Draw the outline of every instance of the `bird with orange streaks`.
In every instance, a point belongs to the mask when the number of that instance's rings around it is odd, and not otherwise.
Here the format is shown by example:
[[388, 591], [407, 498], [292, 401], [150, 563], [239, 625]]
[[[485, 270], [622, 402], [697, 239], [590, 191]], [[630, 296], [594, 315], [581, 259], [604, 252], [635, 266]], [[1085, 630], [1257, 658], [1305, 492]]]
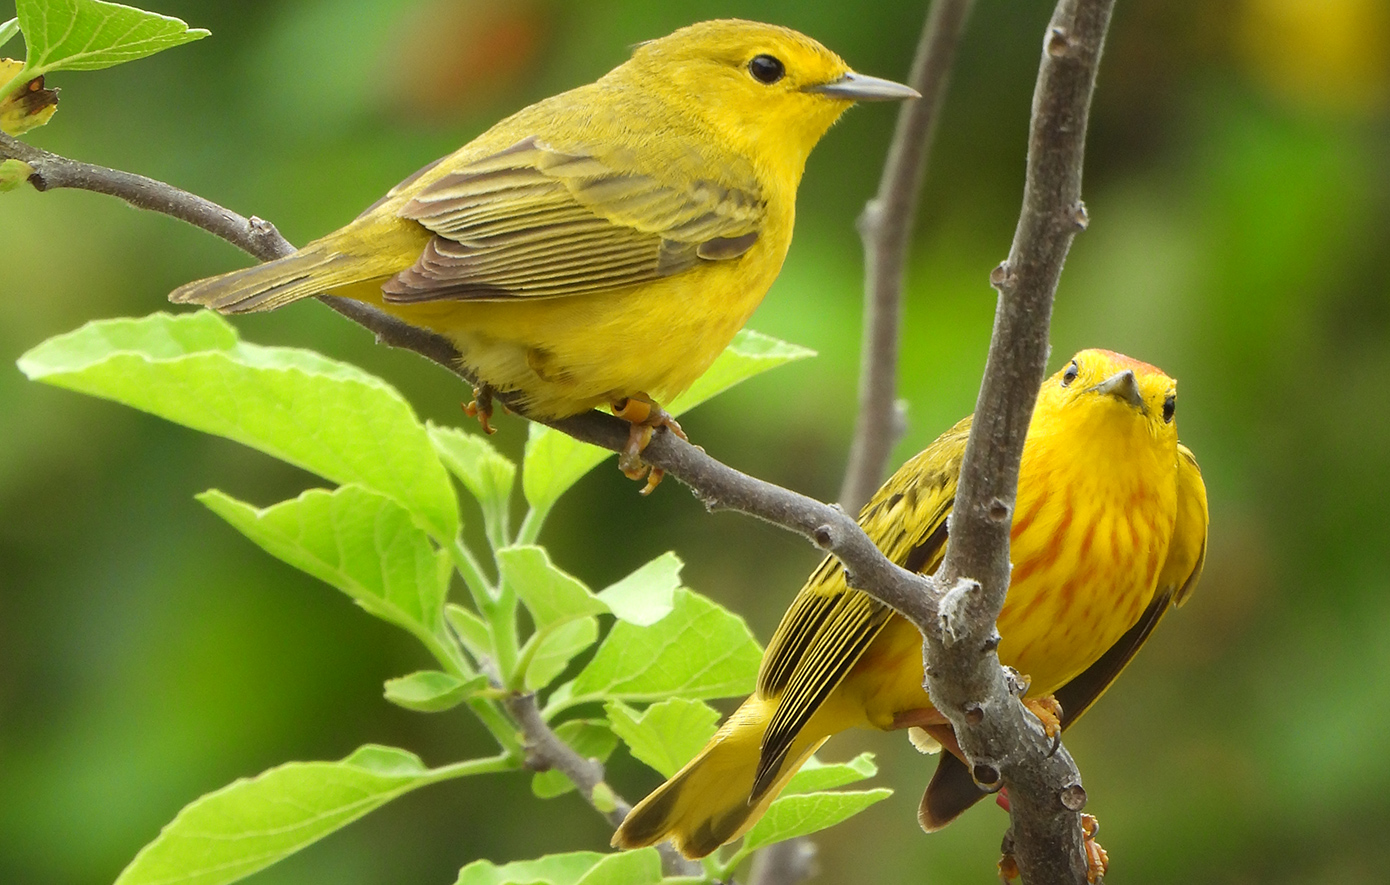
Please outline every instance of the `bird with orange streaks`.
[[[1111, 685], [1170, 607], [1186, 601], [1202, 571], [1208, 528], [1207, 497], [1196, 459], [1176, 436], [1176, 382], [1155, 367], [1106, 350], [1085, 350], [1043, 384], [1025, 441], [1011, 535], [1012, 580], [998, 621], [1000, 661], [1029, 677], [1025, 702], [1050, 729], [1069, 727]], [[974, 784], [947, 720], [933, 708], [923, 686], [922, 636], [912, 624], [863, 592], [848, 588], [842, 564], [827, 556], [785, 613], [764, 655], [755, 690], [694, 759], [634, 808], [612, 838], [616, 846], [631, 848], [670, 839], [687, 857], [701, 857], [748, 831], [796, 771], [831, 736], [850, 727], [918, 728], [946, 750], [919, 809], [919, 822], [929, 832], [943, 827], [985, 794]], [[858, 523], [889, 559], [906, 568], [931, 574], [942, 561], [970, 420], [968, 416], [899, 469], [863, 508]]]

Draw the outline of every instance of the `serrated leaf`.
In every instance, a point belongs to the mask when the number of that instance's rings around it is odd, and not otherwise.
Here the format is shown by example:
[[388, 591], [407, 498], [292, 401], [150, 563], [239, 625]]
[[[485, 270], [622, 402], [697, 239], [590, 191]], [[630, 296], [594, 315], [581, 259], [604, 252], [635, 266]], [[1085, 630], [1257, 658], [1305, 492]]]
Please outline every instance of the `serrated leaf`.
[[[574, 719], [562, 723], [554, 729], [556, 735], [585, 759], [597, 759], [601, 762], [606, 761], [617, 745], [617, 739], [604, 719]], [[566, 775], [557, 770], [550, 770], [535, 774], [532, 781], [532, 792], [540, 798], [554, 798], [574, 790], [575, 786]]]
[[610, 855], [582, 851], [547, 856], [535, 860], [515, 861], [499, 866], [485, 860], [474, 861], [461, 870], [455, 885], [574, 885], [598, 863]]
[[864, 752], [848, 762], [838, 763], [824, 763], [813, 757], [792, 777], [783, 791], [784, 794], [806, 793], [833, 789], [863, 780], [877, 774], [877, 767], [873, 760], [875, 755], [870, 752]]
[[712, 601], [684, 588], [675, 590], [673, 612], [653, 626], [640, 627], [618, 620], [586, 668], [550, 700], [568, 705], [584, 700], [617, 699], [632, 701], [654, 701], [677, 695], [698, 700], [751, 693], [761, 656], [760, 649], [744, 621]]
[[487, 685], [487, 678], [480, 674], [465, 680], [441, 671], [427, 670], [413, 673], [406, 676], [387, 680], [384, 686], [384, 696], [388, 701], [404, 708], [419, 712], [440, 712], [453, 708]]
[[[368, 745], [340, 762], [294, 762], [274, 768], [252, 779], [242, 779], [190, 803], [135, 858], [119, 876], [115, 885], [218, 885], [245, 877], [299, 850], [404, 793], [424, 785], [464, 773], [462, 765], [435, 770], [427, 769], [417, 756], [402, 750]], [[498, 766], [489, 760], [478, 769], [496, 770]]]
[[413, 514], [440, 543], [451, 543], [459, 530], [457, 501], [449, 477], [435, 454], [428, 435], [405, 399], [388, 384], [354, 367], [305, 350], [240, 343], [233, 327], [212, 312], [201, 311], [177, 316], [160, 313], [143, 318], [97, 321], [42, 343], [20, 358], [19, 367], [29, 378], [120, 402], [190, 427], [237, 441], [339, 483], [358, 483], [394, 499]]
[[428, 644], [436, 643], [443, 630], [443, 608], [451, 572], [447, 554], [434, 548], [404, 509], [384, 495], [356, 485], [345, 485], [332, 492], [314, 489], [288, 501], [261, 510], [213, 489], [198, 496], [198, 500], [272, 555], [342, 590], [368, 612], [408, 630]]
[[457, 604], [450, 603], [445, 606], [445, 616], [465, 647], [475, 660], [493, 655], [493, 643], [488, 625], [474, 612]]
[[592, 594], [582, 582], [552, 564], [546, 550], [536, 546], [518, 546], [497, 550], [497, 559], [500, 572], [507, 585], [513, 589], [529, 610], [538, 631], [548, 630], [568, 620], [608, 612], [608, 606]]
[[500, 454], [481, 436], [464, 432], [458, 429], [426, 423], [431, 442], [444, 465], [457, 477], [479, 503], [490, 531], [498, 537], [504, 536], [516, 469], [515, 464]]
[[619, 701], [609, 701], [605, 706], [612, 730], [627, 746], [633, 756], [669, 779], [697, 754], [715, 733], [719, 716], [718, 712], [703, 702], [686, 698], [672, 698], [650, 706], [639, 715], [631, 708]]
[[590, 616], [566, 622], [542, 634], [538, 634], [531, 640], [539, 643], [536, 651], [532, 654], [524, 676], [524, 683], [528, 690], [535, 691], [545, 687], [565, 670], [572, 659], [596, 642], [598, 637], [598, 621]]
[[[532, 424], [529, 429], [523, 465], [523, 491], [528, 502], [536, 511], [547, 512], [564, 492], [589, 471], [614, 453], [576, 440], [564, 434], [538, 424]], [[741, 382], [778, 366], [814, 355], [812, 351], [745, 328], [740, 331], [707, 371], [683, 394], [664, 407], [673, 415], [677, 416]]]
[[865, 791], [821, 792], [784, 796], [774, 801], [760, 820], [746, 835], [740, 852], [749, 852], [769, 844], [811, 834], [839, 823], [891, 795], [892, 790], [881, 788]]
[[663, 618], [672, 610], [674, 591], [680, 584], [680, 573], [684, 564], [675, 553], [669, 551], [640, 567], [631, 574], [596, 594], [616, 617], [638, 626], [650, 626]]
[[608, 855], [579, 880], [575, 885], [656, 885], [662, 878], [659, 853], [653, 848], [645, 848]]
[[190, 29], [186, 23], [176, 18], [101, 0], [16, 0], [17, 18], [27, 46], [26, 68], [30, 77], [56, 70], [95, 70], [138, 59], [207, 36], [210, 32], [204, 29]]

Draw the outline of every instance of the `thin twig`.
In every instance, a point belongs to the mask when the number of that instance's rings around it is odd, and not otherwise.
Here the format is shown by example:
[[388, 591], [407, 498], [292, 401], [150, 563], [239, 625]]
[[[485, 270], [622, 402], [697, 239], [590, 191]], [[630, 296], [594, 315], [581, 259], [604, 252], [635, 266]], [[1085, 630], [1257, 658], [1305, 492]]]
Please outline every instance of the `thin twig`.
[[921, 187], [957, 49], [973, 0], [934, 0], [924, 26], [908, 82], [923, 98], [902, 104], [877, 195], [867, 203], [857, 223], [865, 249], [865, 315], [859, 384], [859, 412], [839, 502], [849, 512], [857, 512], [883, 481], [891, 450], [904, 431], [905, 417], [896, 399], [903, 283], [909, 237], [913, 229]]
[[1065, 750], [1049, 756], [1050, 743], [1014, 699], [997, 659], [995, 624], [1010, 582], [1009, 538], [1022, 450], [1046, 364], [1053, 297], [1071, 241], [1087, 224], [1081, 189], [1087, 119], [1103, 44], [1114, 0], [1060, 0], [1046, 35], [1034, 97], [1023, 207], [1008, 259], [990, 276], [1000, 299], [988, 359], [962, 467], [945, 559], [937, 575], [938, 587], [959, 588], [961, 602], [948, 630], [926, 629], [927, 685], [936, 708], [951, 719], [958, 739], [980, 781], [1009, 787], [1014, 855], [1025, 883], [1036, 885], [1086, 882], [1086, 866], [1079, 812], [1086, 798], [1077, 769]]

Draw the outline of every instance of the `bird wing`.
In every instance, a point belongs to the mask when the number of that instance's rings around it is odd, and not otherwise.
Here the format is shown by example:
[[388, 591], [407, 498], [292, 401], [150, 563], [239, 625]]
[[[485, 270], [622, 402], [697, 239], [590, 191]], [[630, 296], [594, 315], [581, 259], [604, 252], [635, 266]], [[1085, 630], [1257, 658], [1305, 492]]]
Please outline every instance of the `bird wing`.
[[[778, 697], [777, 709], [765, 733], [753, 794], [754, 799], [774, 781], [781, 762], [800, 730], [857, 662], [894, 613], [891, 608], [848, 586], [841, 563], [828, 556], [801, 590], [773, 636], [760, 667], [757, 690], [762, 697]], [[890, 560], [913, 571], [928, 573], [939, 567], [947, 537], [947, 518], [951, 510], [970, 421], [967, 417], [903, 467], [876, 493], [859, 517], [861, 527]]]
[[767, 208], [751, 165], [730, 162], [714, 177], [676, 185], [642, 169], [631, 152], [615, 149], [555, 148], [533, 135], [501, 151], [473, 161], [429, 182], [397, 211], [400, 217], [416, 221], [435, 234], [415, 264], [382, 286], [388, 301], [400, 303], [446, 299], [500, 300], [521, 297], [555, 297], [624, 287], [676, 274], [704, 261], [738, 258], [755, 244]]
[[1209, 520], [1206, 491], [1195, 457], [1188, 448], [1180, 444], [1178, 448], [1177, 497], [1177, 516], [1167, 558], [1160, 572], [1154, 597], [1137, 622], [1094, 663], [1055, 693], [1063, 711], [1062, 724], [1066, 728], [1088, 710], [1120, 675], [1172, 605], [1184, 604], [1200, 578], [1205, 558]]

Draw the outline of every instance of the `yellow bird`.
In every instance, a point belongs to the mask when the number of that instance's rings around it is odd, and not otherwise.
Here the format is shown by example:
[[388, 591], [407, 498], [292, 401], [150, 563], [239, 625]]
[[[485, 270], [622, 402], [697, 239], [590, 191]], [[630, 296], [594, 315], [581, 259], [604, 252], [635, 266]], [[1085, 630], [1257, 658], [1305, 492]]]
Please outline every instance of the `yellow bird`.
[[698, 23], [638, 46], [630, 59], [593, 83], [538, 102], [502, 121], [457, 151], [407, 178], [350, 224], [277, 261], [184, 285], [169, 296], [175, 302], [200, 304], [228, 313], [270, 310], [305, 297], [326, 293], [372, 303], [405, 321], [448, 337], [462, 355], [462, 368], [479, 384], [474, 399], [486, 427], [492, 393], [534, 418], [561, 418], [607, 404], [633, 423], [626, 469], [641, 475], [637, 455], [656, 425], [679, 429], [658, 406], [682, 392], [706, 370], [754, 311], [780, 270], [792, 236], [796, 192], [809, 152], [853, 102], [918, 97], [911, 88], [853, 72], [839, 57], [809, 37], [785, 28], [736, 19]]
[[[1054, 695], [1063, 710], [1053, 726], [1069, 726], [1110, 686], [1172, 604], [1183, 604], [1199, 578], [1205, 554], [1208, 523], [1206, 492], [1196, 460], [1176, 436], [1176, 382], [1152, 366], [1105, 350], [1085, 350], [1042, 386], [1025, 444], [1011, 535], [1012, 580], [998, 623], [1000, 661], [1031, 678], [1026, 701], [1046, 722]], [[670, 838], [686, 857], [702, 857], [746, 832], [799, 767], [832, 735], [851, 727], [922, 728], [946, 748], [918, 815], [928, 832], [943, 826], [983, 796], [963, 763], [948, 721], [933, 709], [923, 687], [922, 641], [917, 629], [886, 606], [847, 586], [841, 564], [827, 557], [793, 601], [764, 654], [755, 693], [731, 716], [697, 757], [634, 808], [612, 838], [615, 846], [633, 848]], [[911, 570], [934, 573], [942, 559], [970, 418], [964, 419], [899, 469], [862, 510], [859, 524], [891, 560]]]

